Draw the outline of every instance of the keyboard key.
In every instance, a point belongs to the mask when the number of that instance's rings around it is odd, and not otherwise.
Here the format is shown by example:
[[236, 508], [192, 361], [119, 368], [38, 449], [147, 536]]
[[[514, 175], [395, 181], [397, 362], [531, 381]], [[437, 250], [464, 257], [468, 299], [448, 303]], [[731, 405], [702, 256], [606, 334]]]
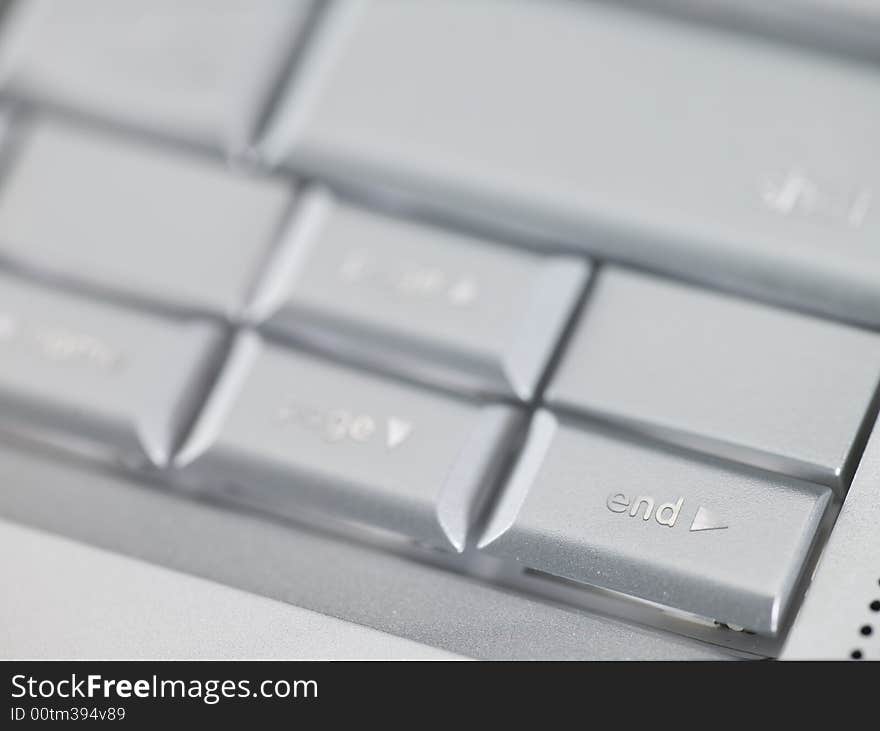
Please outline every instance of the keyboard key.
[[520, 422], [516, 409], [453, 399], [350, 370], [309, 356], [262, 343], [255, 334], [242, 335], [192, 436], [174, 461], [185, 469], [182, 481], [221, 491], [241, 502], [271, 506], [295, 506], [305, 515], [318, 514], [395, 533], [438, 548], [462, 551], [471, 525], [507, 452], [509, 438]]
[[193, 310], [233, 315], [239, 311], [284, 219], [289, 203], [289, 190], [281, 181], [236, 177], [219, 165], [110, 137], [41, 122], [30, 133], [0, 191], [0, 255], [16, 264], [81, 284], [154, 302]]
[[328, 193], [314, 189], [301, 204], [300, 214], [277, 261], [269, 268], [272, 276], [255, 307], [258, 317], [268, 317], [268, 330], [300, 337], [391, 371], [402, 372], [427, 381], [530, 400], [585, 283], [589, 272], [586, 262], [564, 257], [544, 257], [492, 245], [478, 239], [429, 226], [385, 217], [335, 201]]
[[610, 420], [640, 433], [846, 491], [857, 463], [866, 420], [874, 415], [873, 403], [880, 379], [880, 338], [878, 334], [619, 269], [606, 268], [598, 277], [588, 305], [546, 394], [548, 405]]
[[324, 179], [345, 179], [363, 188], [396, 191], [444, 213], [542, 234], [535, 237], [591, 253], [874, 326], [880, 325], [880, 206], [880, 75], [871, 67], [796, 48], [609, 5], [569, 2], [465, 2], [385, 0], [340, 3], [291, 87], [264, 143], [267, 157]]
[[519, 562], [525, 568], [619, 592], [689, 613], [769, 635], [778, 631], [785, 619], [795, 585], [832, 492], [824, 487], [708, 462], [694, 461], [683, 456], [630, 443], [592, 429], [581, 430], [560, 422], [548, 411], [539, 411], [534, 418], [527, 444], [478, 544], [482, 549], [498, 557]]
[[301, 0], [192, 0], [182, 3], [171, 0], [81, 0], [75, 4], [59, 0], [33, 0], [15, 5], [0, 40], [0, 78], [21, 94], [207, 144], [235, 147], [245, 142], [280, 72], [305, 17], [308, 3]]
[[5, 429], [48, 437], [52, 441], [106, 448], [124, 459], [146, 457], [153, 465], [165, 465], [194, 406], [195, 401], [220, 340], [214, 328], [204, 323], [153, 317], [90, 301], [78, 296], [54, 292], [0, 274], [0, 423]]

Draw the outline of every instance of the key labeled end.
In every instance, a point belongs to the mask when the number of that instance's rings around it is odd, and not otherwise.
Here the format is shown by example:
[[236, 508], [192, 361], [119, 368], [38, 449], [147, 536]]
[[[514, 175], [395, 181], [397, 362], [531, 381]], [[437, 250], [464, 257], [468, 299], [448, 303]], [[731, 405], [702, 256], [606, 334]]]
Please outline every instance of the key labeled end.
[[560, 421], [548, 411], [539, 411], [534, 417], [525, 447], [477, 545], [485, 552], [539, 572], [614, 591], [763, 634], [779, 632], [798, 580], [832, 493], [825, 487], [699, 460], [659, 447], [645, 446], [597, 428], [582, 428]]

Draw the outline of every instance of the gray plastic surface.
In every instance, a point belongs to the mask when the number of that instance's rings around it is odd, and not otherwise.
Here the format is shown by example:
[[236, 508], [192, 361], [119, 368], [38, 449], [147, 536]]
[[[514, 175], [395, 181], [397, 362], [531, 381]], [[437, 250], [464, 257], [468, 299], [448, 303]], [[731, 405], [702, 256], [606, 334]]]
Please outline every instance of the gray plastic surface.
[[413, 660], [452, 660], [460, 656], [383, 632], [125, 556], [0, 519], [0, 555], [16, 558], [0, 561], [0, 583], [15, 590], [6, 592], [0, 606], [0, 659], [184, 659]]

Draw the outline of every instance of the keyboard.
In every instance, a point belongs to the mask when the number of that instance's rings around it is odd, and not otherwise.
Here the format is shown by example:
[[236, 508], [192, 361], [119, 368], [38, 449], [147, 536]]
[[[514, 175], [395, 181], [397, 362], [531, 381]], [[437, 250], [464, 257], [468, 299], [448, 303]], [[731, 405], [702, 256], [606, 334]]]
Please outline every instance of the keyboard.
[[269, 517], [289, 529], [400, 557], [404, 564], [447, 573], [549, 603], [597, 613], [753, 655], [778, 655], [851, 484], [877, 416], [880, 375], [880, 113], [880, 10], [867, 3], [833, 9], [823, 2], [786, 3], [764, 16], [761, 3], [621, 3], [507, 0], [255, 1], [37, 0], [11, 3], [0, 13], [0, 433], [16, 450], [99, 475], [111, 469], [149, 487]]

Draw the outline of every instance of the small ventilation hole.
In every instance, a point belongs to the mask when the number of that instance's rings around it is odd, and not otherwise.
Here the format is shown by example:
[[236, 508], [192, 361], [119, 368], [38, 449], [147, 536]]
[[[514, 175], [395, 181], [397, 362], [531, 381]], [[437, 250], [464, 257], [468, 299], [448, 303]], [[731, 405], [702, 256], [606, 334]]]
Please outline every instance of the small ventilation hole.
[[873, 630], [872, 626], [865, 624], [867, 625], [863, 625], [860, 629], [860, 633], [864, 636], [869, 636], [872, 634]]
[[851, 652], [851, 658], [854, 660], [861, 660], [863, 656], [862, 651], [857, 649]]
[[880, 612], [880, 600], [875, 600], [871, 602], [869, 606], [872, 611], [876, 612]]

